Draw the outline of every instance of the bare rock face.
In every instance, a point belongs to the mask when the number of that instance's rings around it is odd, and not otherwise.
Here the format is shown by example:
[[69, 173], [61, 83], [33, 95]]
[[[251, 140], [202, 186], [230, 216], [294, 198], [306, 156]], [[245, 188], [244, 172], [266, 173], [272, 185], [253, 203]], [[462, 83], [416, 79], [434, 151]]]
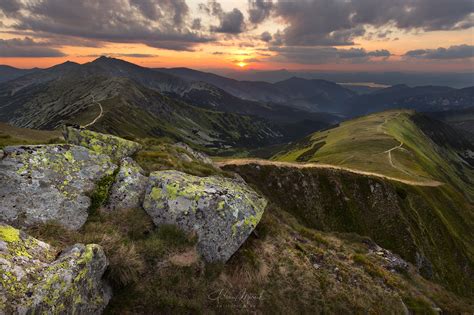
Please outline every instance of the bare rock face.
[[225, 262], [234, 254], [254, 229], [262, 217], [267, 201], [256, 193], [252, 188], [242, 182], [217, 176], [203, 177], [192, 176], [178, 171], [160, 171], [151, 174], [143, 206], [156, 225], [167, 224], [173, 224], [188, 232], [195, 232], [198, 237], [197, 249], [206, 261], [213, 262], [219, 261]]
[[86, 221], [91, 200], [88, 196], [95, 189], [95, 185], [103, 176], [111, 175], [116, 167], [108, 156], [102, 155], [82, 147], [70, 145], [40, 145], [38, 146], [19, 146], [5, 147], [4, 152], [5, 156], [0, 161], [0, 220], [16, 226], [27, 226], [37, 223], [42, 223], [53, 220], [70, 229], [79, 229]]
[[108, 210], [136, 208], [140, 207], [143, 201], [148, 178], [143, 175], [144, 171], [132, 158], [124, 158], [121, 162], [120, 168], [115, 181], [112, 186], [108, 204], [106, 208]]
[[126, 157], [129, 157], [141, 149], [141, 144], [115, 136], [96, 132], [84, 129], [77, 128], [70, 126], [65, 126], [63, 129], [63, 134], [65, 139], [68, 143], [85, 147], [97, 153], [110, 156], [114, 161], [118, 161]]
[[49, 245], [31, 237], [12, 227], [0, 223], [0, 314], [101, 314], [111, 296], [108, 286], [103, 283], [102, 278], [108, 263], [102, 248], [98, 245], [87, 245], [77, 244], [62, 252], [59, 257], [55, 258], [56, 251]]

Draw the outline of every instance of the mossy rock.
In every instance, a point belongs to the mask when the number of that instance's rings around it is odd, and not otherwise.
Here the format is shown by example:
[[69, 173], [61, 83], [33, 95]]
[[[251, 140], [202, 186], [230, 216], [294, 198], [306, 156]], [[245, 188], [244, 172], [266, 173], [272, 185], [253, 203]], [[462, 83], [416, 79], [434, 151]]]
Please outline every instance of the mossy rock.
[[85, 147], [97, 153], [110, 156], [114, 161], [118, 161], [126, 157], [130, 157], [131, 156], [141, 149], [141, 145], [138, 143], [115, 136], [96, 132], [84, 129], [76, 128], [72, 126], [65, 126], [63, 129], [63, 134], [65, 139], [68, 143]]
[[77, 244], [64, 251], [56, 258], [56, 250], [47, 244], [29, 236], [13, 227], [0, 223], [0, 314], [101, 314], [110, 299], [110, 291], [101, 280], [107, 266], [107, 260], [101, 246], [92, 244], [88, 245]]
[[42, 145], [38, 146], [22, 146], [8, 147], [4, 148], [5, 156], [0, 162], [0, 182], [8, 184], [0, 186], [0, 220], [16, 226], [27, 226], [38, 223], [44, 223], [52, 220], [56, 221], [68, 229], [79, 229], [85, 222], [88, 216], [88, 209], [91, 203], [89, 196], [95, 189], [96, 184], [102, 177], [112, 174], [116, 167], [108, 156], [99, 154], [83, 147], [71, 145]]
[[111, 189], [110, 195], [106, 209], [110, 211], [124, 209], [139, 208], [143, 202], [147, 181], [147, 177], [143, 175], [144, 173], [143, 169], [131, 158], [123, 158], [120, 164], [120, 168]]
[[195, 232], [198, 237], [198, 250], [205, 260], [210, 262], [227, 261], [243, 243], [254, 229], [262, 217], [267, 201], [242, 181], [234, 180], [217, 176], [203, 177], [192, 176], [178, 171], [160, 171], [151, 174], [143, 206], [153, 220], [156, 225], [170, 224], [175, 225], [187, 232]]

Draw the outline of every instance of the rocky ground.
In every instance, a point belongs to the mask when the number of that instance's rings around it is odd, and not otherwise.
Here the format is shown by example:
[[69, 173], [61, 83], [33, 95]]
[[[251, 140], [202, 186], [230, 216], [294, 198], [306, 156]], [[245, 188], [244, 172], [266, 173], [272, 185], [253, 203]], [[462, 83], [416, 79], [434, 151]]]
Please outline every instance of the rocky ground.
[[296, 312], [327, 313], [406, 313], [446, 311], [456, 313], [473, 312], [472, 303], [421, 277], [415, 266], [366, 238], [355, 235], [320, 232], [307, 227], [289, 211], [263, 197], [255, 185], [251, 186], [235, 173], [219, 170], [209, 157], [184, 144], [147, 142], [139, 143], [68, 126], [64, 133], [67, 144], [7, 146], [0, 153], [0, 306], [0, 313], [12, 314], [45, 313], [84, 314], [117, 313], [267, 313], [274, 310], [278, 313]]

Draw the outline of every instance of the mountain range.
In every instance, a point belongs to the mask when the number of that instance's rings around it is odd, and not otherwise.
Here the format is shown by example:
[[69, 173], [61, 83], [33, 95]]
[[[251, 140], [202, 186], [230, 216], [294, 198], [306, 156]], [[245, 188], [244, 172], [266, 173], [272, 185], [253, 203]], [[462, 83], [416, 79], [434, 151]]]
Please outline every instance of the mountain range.
[[[101, 131], [115, 133], [125, 137], [167, 136], [206, 147], [222, 148], [239, 147], [253, 147], [288, 142], [338, 123], [346, 118], [394, 108], [404, 108], [430, 112], [442, 112], [471, 108], [474, 101], [474, 88], [456, 89], [443, 86], [428, 86], [410, 87], [406, 85], [396, 85], [360, 95], [334, 82], [316, 79], [306, 79], [294, 77], [274, 83], [236, 80], [213, 74], [185, 68], [161, 69], [146, 68], [115, 58], [101, 57], [91, 62], [83, 64], [68, 62], [45, 69], [24, 70], [4, 66], [0, 72], [0, 121], [8, 122], [16, 126], [41, 129], [54, 129], [65, 123], [85, 124], [102, 113], [92, 128]], [[125, 120], [123, 113], [129, 113]]]

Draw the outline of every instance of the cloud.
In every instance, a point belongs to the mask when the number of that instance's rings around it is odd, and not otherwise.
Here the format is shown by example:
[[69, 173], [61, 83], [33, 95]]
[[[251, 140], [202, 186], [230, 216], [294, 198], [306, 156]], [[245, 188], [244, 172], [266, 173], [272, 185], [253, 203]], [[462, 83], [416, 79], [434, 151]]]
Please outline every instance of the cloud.
[[37, 58], [44, 57], [61, 57], [66, 55], [57, 49], [49, 47], [50, 43], [37, 42], [30, 38], [27, 37], [23, 39], [17, 38], [4, 40], [0, 39], [0, 57], [33, 57]]
[[199, 18], [197, 18], [193, 20], [191, 27], [194, 30], [201, 30], [202, 26], [201, 19]]
[[269, 60], [280, 62], [291, 62], [305, 64], [321, 64], [329, 62], [334, 63], [358, 63], [368, 61], [372, 58], [379, 58], [381, 57], [385, 59], [391, 56], [391, 53], [387, 50], [382, 50], [368, 51], [362, 48], [339, 49], [334, 47], [317, 46], [317, 47], [300, 46], [296, 47], [297, 46], [283, 47], [275, 46], [268, 49], [279, 54], [268, 59]]
[[239, 34], [243, 32], [245, 28], [244, 17], [241, 11], [235, 8], [231, 11], [223, 14], [220, 18], [220, 26], [211, 26], [211, 31], [221, 33], [235, 34]]
[[245, 31], [246, 27], [243, 13], [239, 9], [235, 8], [229, 12], [225, 12], [222, 7], [220, 3], [215, 0], [209, 0], [207, 4], [201, 3], [199, 6], [200, 10], [206, 13], [211, 16], [217, 17], [219, 21], [219, 25], [210, 27], [211, 32], [231, 34], [239, 34]]
[[24, 3], [19, 0], [2, 1], [0, 3], [0, 10], [14, 20], [9, 27], [19, 31], [31, 31], [39, 34], [65, 36], [108, 42], [129, 43], [142, 43], [152, 47], [180, 50], [190, 50], [194, 45], [212, 40], [213, 39], [192, 31], [189, 19], [189, 8], [184, 0], [114, 0], [100, 1], [78, 0], [73, 1], [51, 0]]
[[272, 39], [273, 38], [271, 34], [267, 31], [261, 34], [260, 39], [265, 42], [270, 42]]
[[157, 57], [160, 55], [152, 54], [130, 53], [131, 54], [123, 53], [115, 53], [111, 54], [109, 53], [105, 53], [103, 54], [92, 54], [81, 56], [82, 57], [91, 57], [95, 58], [103, 56], [105, 56], [117, 58], [123, 57], [138, 58], [144, 58]]
[[405, 30], [421, 29], [426, 31], [466, 29], [474, 25], [473, 19], [474, 7], [471, 0], [343, 0], [315, 0], [295, 1], [279, 0], [274, 6], [274, 15], [282, 19], [288, 25], [281, 33], [281, 40], [284, 45], [305, 46], [311, 46], [322, 45], [326, 46], [345, 45], [352, 45], [354, 39], [365, 34], [365, 27], [370, 25], [375, 27], [392, 26]]
[[409, 51], [404, 56], [410, 58], [429, 59], [437, 60], [448, 59], [457, 59], [474, 58], [474, 46], [470, 45], [460, 45], [458, 46], [452, 46], [448, 48], [426, 49], [413, 50]]
[[254, 24], [258, 24], [264, 21], [266, 18], [270, 16], [271, 11], [273, 8], [273, 4], [272, 0], [249, 0], [248, 2], [249, 6], [248, 13], [250, 22]]

